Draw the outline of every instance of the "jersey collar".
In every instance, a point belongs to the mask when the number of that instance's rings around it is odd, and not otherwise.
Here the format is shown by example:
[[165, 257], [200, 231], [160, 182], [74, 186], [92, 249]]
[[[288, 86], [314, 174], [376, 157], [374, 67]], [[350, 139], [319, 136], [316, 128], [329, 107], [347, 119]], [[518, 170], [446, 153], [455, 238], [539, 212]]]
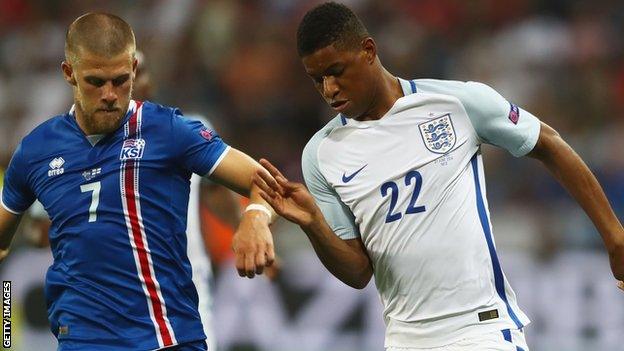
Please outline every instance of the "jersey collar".
[[407, 96], [417, 92], [416, 86], [414, 82], [415, 81], [409, 81], [401, 78], [397, 78], [400, 84], [403, 91], [404, 96]]
[[[71, 122], [74, 126], [85, 138], [92, 147], [105, 137], [99, 138], [89, 138], [89, 136], [86, 136], [79, 127], [75, 118], [75, 104], [72, 105], [67, 115], [70, 117]], [[121, 123], [120, 128], [128, 121], [130, 117], [135, 111], [137, 107], [137, 104], [135, 100], [130, 100], [128, 107], [128, 110]]]
[[[371, 121], [359, 121], [347, 118], [343, 114], [339, 114], [340, 121], [342, 126], [346, 126], [347, 124], [365, 128], [378, 123], [382, 119]], [[414, 81], [410, 81], [397, 77], [403, 92], [404, 97], [413, 94], [417, 92], [417, 89]], [[394, 109], [394, 105], [393, 105], [386, 115], [390, 113]]]
[[[125, 117], [124, 118], [124, 122], [135, 110], [137, 105], [135, 101], [134, 100], [130, 100], [128, 108], [128, 110]], [[75, 104], [72, 104], [72, 105], [68, 113], [75, 118]]]

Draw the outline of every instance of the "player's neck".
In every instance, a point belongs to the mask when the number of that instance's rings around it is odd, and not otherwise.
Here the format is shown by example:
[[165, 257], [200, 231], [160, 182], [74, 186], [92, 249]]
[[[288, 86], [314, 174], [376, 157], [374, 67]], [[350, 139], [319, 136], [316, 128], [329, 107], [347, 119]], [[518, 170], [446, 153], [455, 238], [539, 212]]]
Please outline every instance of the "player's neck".
[[358, 121], [375, 120], [381, 119], [392, 107], [396, 101], [404, 95], [400, 84], [397, 77], [396, 77], [389, 72], [381, 65], [381, 76], [377, 85], [369, 108], [367, 112], [357, 118]]
[[87, 136], [89, 135], [96, 134], [91, 129], [89, 125], [86, 121], [85, 118], [84, 113], [80, 107], [79, 108], [79, 104], [75, 104], [74, 115], [75, 120], [79, 128], [83, 133], [83, 134]]

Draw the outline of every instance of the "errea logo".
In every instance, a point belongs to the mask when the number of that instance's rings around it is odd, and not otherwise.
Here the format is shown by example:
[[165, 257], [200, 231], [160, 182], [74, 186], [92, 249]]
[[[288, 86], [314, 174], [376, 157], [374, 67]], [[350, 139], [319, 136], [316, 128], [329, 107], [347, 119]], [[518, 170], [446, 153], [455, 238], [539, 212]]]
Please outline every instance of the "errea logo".
[[64, 173], [64, 168], [61, 166], [63, 166], [65, 162], [63, 158], [61, 157], [57, 157], [59, 158], [54, 158], [51, 162], [50, 160], [49, 167], [51, 168], [48, 172], [48, 176], [50, 177], [60, 175]]

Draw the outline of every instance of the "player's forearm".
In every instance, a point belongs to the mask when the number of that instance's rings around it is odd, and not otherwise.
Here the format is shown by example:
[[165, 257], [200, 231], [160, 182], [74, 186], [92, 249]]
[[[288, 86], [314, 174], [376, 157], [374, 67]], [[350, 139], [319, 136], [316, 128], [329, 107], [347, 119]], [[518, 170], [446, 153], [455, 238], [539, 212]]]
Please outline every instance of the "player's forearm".
[[214, 215], [221, 220], [234, 228], [239, 224], [241, 217], [240, 201], [237, 195], [229, 189], [217, 183], [212, 183], [203, 187], [202, 194], [202, 202], [210, 211]]
[[[266, 209], [261, 211], [263, 215], [268, 216], [269, 224], [273, 223], [277, 216], [274, 210], [259, 194], [260, 190], [258, 186], [252, 183], [251, 187], [249, 199], [251, 204], [255, 204], [260, 205]], [[248, 212], [258, 212], [256, 211], [246, 211], [243, 214], [244, 217]], [[248, 205], [247, 209], [251, 208]]]
[[553, 175], [579, 203], [596, 227], [601, 235], [609, 254], [612, 269], [616, 278], [620, 280], [624, 279], [624, 230], [620, 222], [615, 215], [601, 187], [593, 174], [582, 160], [562, 138], [552, 130], [550, 138], [545, 138], [539, 148], [532, 156], [542, 161], [547, 168]]
[[337, 236], [331, 229], [325, 220], [323, 219], [301, 227], [308, 237], [317, 255], [325, 267], [336, 277], [346, 284], [357, 289], [363, 289], [371, 279], [373, 272], [370, 260], [363, 248], [351, 246]]
[[11, 242], [15, 233], [21, 217], [13, 214], [0, 207], [0, 262], [8, 255]]

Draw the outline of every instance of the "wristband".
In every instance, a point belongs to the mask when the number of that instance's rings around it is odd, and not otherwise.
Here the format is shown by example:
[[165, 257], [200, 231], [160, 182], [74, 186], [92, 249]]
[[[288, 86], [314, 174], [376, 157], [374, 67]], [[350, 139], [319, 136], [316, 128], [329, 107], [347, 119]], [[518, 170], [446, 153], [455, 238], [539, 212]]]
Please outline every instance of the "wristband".
[[268, 216], [270, 222], [272, 218], [272, 212], [265, 206], [261, 204], [253, 203], [251, 204], [250, 204], [245, 208], [244, 212], [253, 211], [251, 210], [256, 210], [260, 211], [264, 213]]

